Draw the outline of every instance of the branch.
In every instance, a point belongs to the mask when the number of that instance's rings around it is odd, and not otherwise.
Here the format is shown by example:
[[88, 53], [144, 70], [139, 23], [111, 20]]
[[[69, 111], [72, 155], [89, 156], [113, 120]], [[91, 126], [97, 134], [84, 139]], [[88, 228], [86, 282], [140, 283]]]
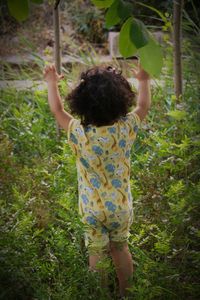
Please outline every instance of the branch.
[[54, 9], [56, 10], [60, 2], [60, 0], [56, 0], [55, 2]]

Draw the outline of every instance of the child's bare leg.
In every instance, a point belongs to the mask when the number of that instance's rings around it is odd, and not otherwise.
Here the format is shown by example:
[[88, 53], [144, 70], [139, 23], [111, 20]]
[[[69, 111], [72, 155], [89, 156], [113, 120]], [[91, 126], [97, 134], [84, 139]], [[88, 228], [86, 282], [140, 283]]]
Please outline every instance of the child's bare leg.
[[102, 256], [103, 255], [90, 255], [89, 258], [89, 270], [94, 271], [98, 271], [98, 268], [96, 267], [97, 263], [101, 260]]
[[90, 255], [89, 258], [89, 270], [92, 271], [98, 272], [100, 274], [100, 278], [101, 282], [100, 281], [101, 287], [101, 288], [107, 291], [108, 293], [108, 275], [105, 269], [100, 267], [98, 267], [98, 263], [103, 259], [106, 257], [105, 253], [101, 255]]
[[110, 248], [111, 254], [116, 270], [119, 282], [120, 292], [121, 296], [126, 296], [127, 293], [125, 289], [129, 287], [129, 283], [128, 281], [131, 276], [132, 276], [133, 272], [133, 265], [132, 256], [130, 252], [129, 251], [128, 244], [126, 243], [122, 244], [124, 245], [119, 245], [119, 243], [115, 242], [110, 242]]

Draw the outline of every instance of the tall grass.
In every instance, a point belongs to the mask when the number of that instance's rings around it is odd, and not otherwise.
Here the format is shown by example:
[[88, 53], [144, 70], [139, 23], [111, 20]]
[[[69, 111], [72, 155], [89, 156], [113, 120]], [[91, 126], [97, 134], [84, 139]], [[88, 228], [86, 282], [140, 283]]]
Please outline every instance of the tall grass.
[[[0, 272], [1, 284], [0, 299], [63, 299], [67, 300], [90, 299], [108, 299], [101, 288], [98, 275], [88, 272], [88, 255], [84, 245], [83, 235], [84, 229], [78, 214], [78, 201], [77, 178], [75, 159], [67, 142], [67, 134], [62, 130], [60, 142], [56, 142], [56, 124], [47, 104], [47, 91], [18, 91], [13, 89], [1, 90], [0, 107], [0, 133], [1, 181], [0, 188], [1, 216], [0, 223], [1, 229], [0, 250], [1, 268]], [[172, 84], [172, 72], [171, 65], [172, 55], [170, 45], [166, 52], [164, 85], [153, 87], [152, 108], [140, 132], [131, 153], [131, 184], [134, 208], [134, 217], [129, 244], [134, 260], [135, 270], [130, 291], [135, 300], [187, 299], [196, 300], [200, 298], [198, 282], [199, 278], [199, 200], [200, 196], [199, 169], [199, 76], [195, 70], [196, 58], [187, 46], [184, 53], [184, 97], [181, 106], [176, 104]], [[114, 268], [109, 258], [101, 266], [109, 272], [109, 284], [113, 294], [113, 299], [117, 299], [118, 290]], [[68, 81], [73, 83], [81, 69], [76, 64], [70, 71], [64, 70]], [[64, 82], [60, 86], [63, 97], [70, 87]], [[33, 72], [25, 68], [25, 73], [32, 78]], [[85, 67], [95, 63], [85, 59]], [[37, 73], [41, 75], [42, 70], [38, 67]]]

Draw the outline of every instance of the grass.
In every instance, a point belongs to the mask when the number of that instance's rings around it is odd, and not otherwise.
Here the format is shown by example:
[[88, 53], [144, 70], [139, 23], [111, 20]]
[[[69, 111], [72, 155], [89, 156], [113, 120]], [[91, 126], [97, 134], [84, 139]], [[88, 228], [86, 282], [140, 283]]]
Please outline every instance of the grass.
[[[1, 90], [0, 155], [1, 182], [0, 186], [1, 218], [0, 222], [1, 230], [1, 269], [0, 273], [1, 281], [0, 299], [59, 299], [69, 300], [88, 299], [106, 299], [104, 292], [100, 289], [99, 278], [88, 271], [88, 255], [84, 245], [83, 234], [83, 226], [78, 215], [78, 195], [75, 159], [67, 142], [67, 134], [62, 130], [60, 142], [56, 142], [56, 124], [47, 104], [47, 91], [18, 91], [13, 89]], [[171, 48], [167, 48], [165, 61], [164, 86], [153, 87], [152, 108], [135, 143], [131, 153], [131, 184], [135, 216], [131, 231], [129, 246], [134, 258], [135, 270], [130, 291], [134, 299], [141, 300], [199, 299], [200, 293], [198, 286], [199, 272], [199, 213], [198, 209], [200, 193], [199, 174], [199, 126], [198, 122], [200, 113], [198, 101], [199, 93], [199, 77], [192, 67], [196, 61], [196, 57], [186, 48], [185, 52], [184, 67], [185, 89], [182, 103], [176, 103], [172, 87]], [[102, 267], [107, 268], [109, 275], [109, 283], [113, 290], [113, 299], [117, 299], [117, 286], [113, 264], [108, 260]], [[22, 72], [8, 75], [12, 78], [34, 78], [41, 75], [41, 65], [33, 71], [25, 67]], [[65, 69], [66, 78], [72, 83], [77, 79], [80, 69], [77, 64], [69, 71]], [[63, 81], [60, 88], [63, 96], [68, 92], [69, 88]], [[85, 59], [85, 66], [89, 67], [92, 62]]]

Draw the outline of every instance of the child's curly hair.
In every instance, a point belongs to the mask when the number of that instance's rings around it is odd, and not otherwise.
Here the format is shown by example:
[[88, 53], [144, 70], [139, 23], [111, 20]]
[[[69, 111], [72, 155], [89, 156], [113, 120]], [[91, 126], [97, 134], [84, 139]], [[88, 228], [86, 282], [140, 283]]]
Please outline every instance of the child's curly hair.
[[122, 116], [125, 116], [128, 112], [128, 108], [135, 104], [135, 94], [132, 90], [130, 85], [126, 79], [121, 75], [121, 72], [117, 72], [114, 67], [113, 69], [110, 65], [109, 67], [94, 67], [90, 69], [85, 72], [81, 73], [81, 79], [80, 83], [66, 98], [67, 101], [72, 114], [74, 113], [81, 117], [81, 123], [84, 127], [90, 124], [94, 125], [98, 127], [112, 124], [116, 121]]

